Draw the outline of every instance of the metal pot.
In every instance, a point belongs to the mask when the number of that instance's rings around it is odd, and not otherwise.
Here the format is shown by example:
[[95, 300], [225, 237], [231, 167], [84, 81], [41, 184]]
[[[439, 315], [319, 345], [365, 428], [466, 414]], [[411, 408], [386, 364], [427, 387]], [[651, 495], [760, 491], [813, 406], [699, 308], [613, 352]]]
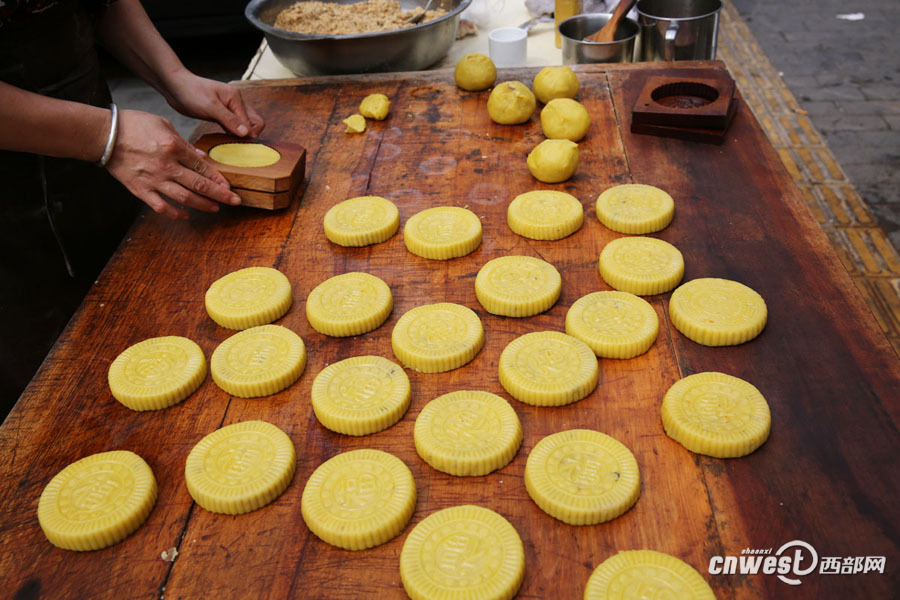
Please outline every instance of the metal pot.
[[642, 60], [647, 61], [699, 60], [714, 59], [716, 54], [718, 19], [722, 4], [720, 0], [639, 0], [637, 4], [638, 16], [641, 29], [641, 41], [640, 48]]
[[637, 23], [629, 18], [622, 18], [615, 33], [615, 39], [611, 42], [594, 42], [583, 39], [601, 28], [612, 18], [612, 13], [587, 13], [568, 18], [559, 24], [559, 31], [562, 42], [563, 64], [633, 62], [636, 39], [640, 30]]
[[[262, 31], [275, 57], [287, 68], [297, 75], [318, 75], [405, 71], [425, 69], [444, 57], [456, 38], [460, 13], [470, 4], [471, 0], [434, 0], [431, 9], [442, 8], [449, 13], [432, 21], [397, 30], [349, 35], [319, 35], [290, 32], [273, 26], [279, 12], [293, 4], [297, 0], [251, 0], [245, 10], [245, 15], [252, 24]], [[406, 10], [425, 5], [425, 0], [401, 0], [401, 6]], [[324, 0], [344, 4], [352, 4], [357, 0]]]

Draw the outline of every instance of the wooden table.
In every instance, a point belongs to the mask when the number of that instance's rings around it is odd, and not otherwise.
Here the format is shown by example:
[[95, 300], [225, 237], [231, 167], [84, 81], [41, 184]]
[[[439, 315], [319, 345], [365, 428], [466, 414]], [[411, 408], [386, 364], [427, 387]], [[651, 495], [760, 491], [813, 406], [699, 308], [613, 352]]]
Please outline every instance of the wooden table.
[[[499, 126], [487, 119], [486, 93], [462, 93], [447, 71], [247, 84], [243, 92], [267, 119], [267, 131], [308, 148], [308, 180], [302, 200], [277, 213], [227, 207], [216, 215], [196, 215], [188, 222], [169, 222], [147, 211], [118, 251], [0, 431], [0, 571], [9, 597], [110, 598], [404, 598], [397, 559], [409, 528], [438, 509], [465, 503], [484, 505], [504, 515], [519, 531], [526, 550], [526, 574], [519, 598], [578, 599], [594, 566], [621, 549], [649, 548], [677, 555], [701, 572], [721, 598], [890, 598], [898, 588], [898, 440], [900, 364], [746, 105], [742, 103], [723, 147], [630, 134], [629, 110], [652, 66], [580, 66], [581, 99], [594, 119], [575, 178], [561, 185], [539, 185], [528, 173], [524, 155], [543, 138], [536, 117], [523, 126]], [[736, 347], [708, 348], [689, 341], [670, 325], [667, 294], [648, 298], [660, 317], [660, 337], [648, 353], [632, 360], [600, 360], [600, 386], [586, 400], [561, 408], [534, 408], [507, 397], [497, 379], [498, 356], [508, 342], [525, 332], [563, 328], [566, 309], [583, 294], [608, 288], [597, 272], [598, 252], [617, 235], [597, 222], [593, 200], [607, 186], [634, 181], [661, 186], [676, 199], [676, 219], [657, 236], [676, 245], [686, 257], [685, 280], [709, 276], [738, 280], [760, 292], [769, 306], [769, 324], [758, 339]], [[227, 272], [250, 265], [278, 267], [294, 283], [294, 307], [278, 322], [302, 335], [310, 358], [302, 379], [282, 393], [262, 399], [231, 398], [208, 379], [194, 395], [174, 408], [148, 413], [130, 412], [111, 397], [105, 378], [109, 363], [127, 346], [149, 337], [178, 334], [194, 339], [208, 355], [230, 334], [206, 316], [202, 297], [210, 283]], [[390, 333], [398, 318], [413, 306], [440, 301], [458, 302], [478, 311], [486, 331], [486, 346], [470, 365], [444, 374], [411, 373], [413, 404], [400, 424], [375, 435], [355, 439], [327, 431], [316, 421], [308, 399], [312, 380], [325, 365], [367, 352], [391, 358]], [[365, 446], [393, 452], [411, 468], [418, 486], [418, 504], [412, 522], [397, 539], [369, 551], [349, 552], [326, 545], [308, 531], [300, 515], [300, 497], [307, 478], [322, 461], [340, 452]], [[59, 550], [45, 541], [35, 513], [40, 492], [52, 476], [77, 458], [112, 449], [132, 449], [150, 464], [159, 483], [160, 497], [148, 520], [135, 534], [111, 548], [86, 554]], [[543, 513], [528, 497], [522, 479], [527, 455], [542, 436], [573, 427], [598, 429], [624, 442], [641, 466], [642, 496], [630, 511], [609, 523], [585, 527], [568, 526]], [[200, 438], [223, 425], [249, 419], [269, 420], [290, 434], [299, 454], [295, 480], [277, 502], [237, 518], [209, 513], [193, 503], [183, 482], [185, 456]], [[524, 427], [524, 444], [510, 465], [486, 477], [458, 478], [434, 471], [415, 454], [411, 431], [417, 414], [432, 397], [457, 389], [485, 389], [509, 398]], [[677, 379], [692, 373], [715, 369], [755, 383], [770, 403], [774, 429], [765, 445], [746, 458], [723, 460], [692, 454], [664, 434], [658, 412], [663, 394]], [[447, 204], [466, 206], [483, 218], [484, 242], [466, 258], [437, 263], [407, 253], [400, 233], [384, 244], [358, 249], [337, 248], [323, 237], [324, 211], [339, 201], [362, 194], [382, 194], [399, 206], [403, 221], [422, 208]], [[304, 300], [314, 286], [333, 275], [355, 270], [371, 272], [388, 282], [396, 304], [389, 321], [369, 335], [334, 340], [313, 331], [305, 317]], [[508, 254], [540, 255], [563, 274], [563, 294], [550, 312], [525, 320], [487, 315], [474, 296], [474, 276], [487, 259]], [[805, 540], [823, 557], [884, 556], [885, 573], [809, 574], [794, 588], [770, 575], [709, 575], [710, 558], [753, 548], [776, 550], [791, 540]], [[536, 242], [514, 235], [506, 226], [506, 207], [515, 195], [535, 188], [564, 189], [582, 200], [586, 212], [583, 229], [560, 242]], [[391, 116], [360, 135], [347, 135], [342, 124], [366, 94], [378, 91], [392, 98]], [[174, 564], [159, 558], [171, 546], [180, 552]], [[530, 81], [534, 69], [500, 73]], [[685, 63], [684, 70], [721, 64]]]

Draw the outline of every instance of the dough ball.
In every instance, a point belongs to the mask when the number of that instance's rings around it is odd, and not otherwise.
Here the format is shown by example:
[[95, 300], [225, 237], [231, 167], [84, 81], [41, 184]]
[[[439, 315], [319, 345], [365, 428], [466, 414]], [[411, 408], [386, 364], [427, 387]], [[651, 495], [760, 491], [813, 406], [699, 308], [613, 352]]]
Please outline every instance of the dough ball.
[[346, 126], [346, 133], [361, 133], [365, 131], [366, 127], [365, 118], [359, 114], [355, 114], [343, 120], [343, 122]]
[[542, 68], [533, 80], [534, 93], [541, 102], [546, 104], [551, 100], [557, 98], [575, 98], [580, 88], [580, 83], [574, 72], [567, 66], [549, 67]]
[[390, 107], [390, 101], [384, 94], [376, 93], [367, 96], [361, 103], [359, 109], [360, 113], [363, 117], [375, 120], [383, 120], [387, 117]]
[[577, 167], [579, 156], [578, 147], [575, 142], [565, 139], [548, 139], [537, 145], [529, 154], [527, 158], [527, 164], [533, 176], [540, 181], [547, 183], [557, 183], [569, 179], [574, 173]]
[[582, 139], [586, 134], [591, 124], [590, 116], [584, 106], [575, 100], [568, 98], [557, 98], [549, 101], [540, 113], [541, 127], [546, 138], [553, 139], [566, 139], [576, 142]]
[[454, 75], [457, 86], [464, 90], [471, 91], [479, 91], [484, 90], [492, 86], [496, 79], [497, 72], [494, 63], [488, 56], [478, 53], [470, 53], [463, 56], [456, 65]]
[[535, 96], [525, 85], [518, 81], [508, 81], [498, 85], [492, 90], [487, 103], [488, 112], [492, 120], [500, 124], [519, 124], [528, 121], [534, 112], [536, 107]]

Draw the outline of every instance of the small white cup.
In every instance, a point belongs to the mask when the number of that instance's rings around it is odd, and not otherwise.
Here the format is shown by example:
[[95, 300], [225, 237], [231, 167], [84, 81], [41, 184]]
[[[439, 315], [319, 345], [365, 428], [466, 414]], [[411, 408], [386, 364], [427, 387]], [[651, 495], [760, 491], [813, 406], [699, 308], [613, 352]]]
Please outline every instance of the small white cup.
[[527, 32], [523, 29], [516, 27], [503, 27], [491, 30], [488, 37], [490, 57], [497, 67], [507, 67], [524, 66], [527, 58]]

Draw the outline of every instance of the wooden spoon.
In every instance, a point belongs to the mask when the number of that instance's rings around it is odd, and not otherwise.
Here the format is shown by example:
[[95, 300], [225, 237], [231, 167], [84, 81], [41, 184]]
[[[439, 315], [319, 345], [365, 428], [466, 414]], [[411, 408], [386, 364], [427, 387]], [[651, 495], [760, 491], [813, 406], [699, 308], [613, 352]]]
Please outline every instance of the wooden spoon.
[[637, 0], [620, 0], [613, 13], [609, 21], [598, 31], [584, 38], [586, 41], [607, 43], [614, 41], [615, 33], [618, 27], [620, 21], [632, 8]]

